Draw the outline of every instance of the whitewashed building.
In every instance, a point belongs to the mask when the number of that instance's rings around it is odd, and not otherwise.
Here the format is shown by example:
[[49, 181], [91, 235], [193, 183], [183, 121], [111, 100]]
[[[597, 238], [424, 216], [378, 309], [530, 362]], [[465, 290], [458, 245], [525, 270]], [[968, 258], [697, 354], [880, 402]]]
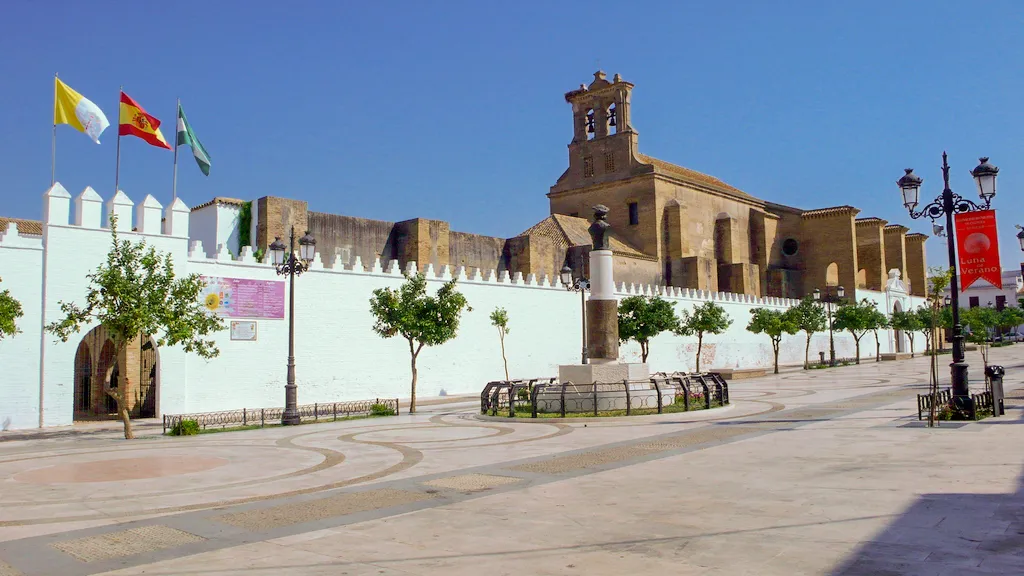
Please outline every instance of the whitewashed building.
[[[237, 206], [217, 200], [193, 212], [178, 199], [166, 208], [150, 195], [135, 203], [122, 191], [105, 201], [89, 187], [73, 198], [58, 182], [44, 194], [41, 234], [24, 233], [14, 221], [0, 231], [0, 284], [22, 303], [25, 316], [17, 321], [21, 334], [0, 341], [0, 430], [67, 425], [74, 421], [76, 390], [84, 385], [110, 386], [110, 368], [99, 375], [99, 381], [84, 383], [76, 376], [76, 364], [90, 329], [65, 344], [43, 331], [43, 326], [61, 317], [60, 301], [82, 302], [87, 286], [86, 275], [104, 260], [110, 243], [107, 214], [117, 214], [121, 234], [171, 254], [178, 274], [199, 273], [225, 289], [210, 288], [236, 328], [215, 336], [222, 354], [209, 362], [174, 347], [153, 350], [152, 374], [155, 414], [282, 406], [288, 331], [283, 312], [289, 289], [270, 264], [257, 262], [248, 246], [235, 250], [239, 238]], [[458, 337], [445, 345], [424, 350], [419, 359], [419, 391], [422, 396], [477, 392], [485, 382], [503, 376], [498, 336], [488, 317], [497, 305], [508, 309], [511, 331], [505, 342], [512, 377], [554, 376], [558, 365], [578, 362], [581, 323], [579, 296], [557, 285], [557, 279], [475, 270], [469, 275], [461, 268], [433, 269], [429, 264], [424, 271], [435, 290], [441, 282], [456, 277], [473, 310], [466, 313]], [[404, 279], [396, 261], [344, 262], [334, 254], [326, 267], [318, 254], [309, 271], [296, 280], [296, 361], [300, 403], [408, 396], [409, 378], [408, 345], [401, 339], [382, 339], [373, 333], [369, 302], [373, 289], [398, 286]], [[701, 367], [738, 369], [771, 367], [772, 351], [769, 339], [745, 331], [752, 307], [788, 308], [793, 300], [619, 283], [616, 295], [661, 294], [682, 311], [711, 299], [721, 304], [734, 322], [725, 334], [705, 338]], [[697, 339], [664, 334], [651, 341], [649, 363], [653, 371], [693, 370]], [[910, 296], [894, 270], [883, 292], [859, 290], [847, 297], [869, 298], [885, 311], [915, 308], [923, 299]], [[779, 361], [787, 365], [803, 362], [805, 336], [784, 337]], [[908, 350], [906, 336], [886, 330], [880, 338], [882, 354]], [[854, 356], [853, 339], [836, 333], [837, 356]], [[828, 349], [828, 333], [814, 335], [811, 356]], [[621, 348], [623, 360], [639, 361], [640, 348], [634, 342]], [[862, 358], [873, 358], [876, 344], [869, 335], [862, 340]], [[258, 307], [247, 301], [257, 288], [264, 300]], [[405, 272], [417, 270], [415, 262]]]

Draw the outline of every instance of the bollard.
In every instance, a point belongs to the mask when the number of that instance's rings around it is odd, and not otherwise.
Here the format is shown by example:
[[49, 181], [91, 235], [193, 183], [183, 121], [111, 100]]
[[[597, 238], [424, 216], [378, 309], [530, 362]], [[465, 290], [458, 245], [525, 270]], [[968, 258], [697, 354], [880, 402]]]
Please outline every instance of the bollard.
[[1005, 370], [1003, 366], [995, 365], [990, 365], [985, 368], [985, 375], [989, 378], [991, 385], [992, 407], [993, 416], [1005, 415], [1004, 396], [1003, 378], [1005, 374]]

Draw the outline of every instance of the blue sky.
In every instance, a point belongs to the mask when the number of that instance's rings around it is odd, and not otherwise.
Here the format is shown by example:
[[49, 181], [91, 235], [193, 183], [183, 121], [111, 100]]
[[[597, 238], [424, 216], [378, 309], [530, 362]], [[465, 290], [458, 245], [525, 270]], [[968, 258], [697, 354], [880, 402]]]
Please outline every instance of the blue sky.
[[[1, 148], [3, 215], [38, 219], [49, 180], [53, 73], [95, 102], [115, 121], [118, 86], [165, 123], [164, 135], [171, 140], [176, 96], [213, 159], [212, 176], [204, 178], [187, 153], [179, 160], [179, 196], [192, 206], [218, 195], [252, 199], [266, 195], [304, 198], [314, 210], [388, 220], [424, 217], [448, 220], [454, 230], [501, 236], [518, 234], [548, 214], [546, 192], [566, 167], [572, 120], [563, 93], [591, 80], [596, 67], [634, 83], [633, 117], [644, 153], [713, 175], [760, 198], [804, 208], [853, 203], [864, 216], [878, 216], [930, 234], [931, 222], [909, 220], [894, 182], [908, 166], [925, 179], [922, 199], [941, 193], [941, 151], [949, 150], [954, 191], [976, 198], [969, 171], [984, 154], [1001, 168], [997, 206], [1004, 267], [1016, 267], [1021, 259], [1013, 224], [1024, 223], [1022, 143], [1024, 88], [1024, 3], [935, 1], [789, 2], [289, 2], [33, 2], [9, 0], [0, 23], [0, 109], [7, 111]], [[67, 126], [58, 126], [57, 177], [73, 195], [89, 184], [107, 198], [113, 189], [116, 127], [109, 128], [99, 146]], [[122, 140], [121, 187], [136, 201], [148, 193], [165, 203], [170, 199], [172, 154], [134, 139]], [[929, 240], [929, 263], [945, 262], [944, 241]]]

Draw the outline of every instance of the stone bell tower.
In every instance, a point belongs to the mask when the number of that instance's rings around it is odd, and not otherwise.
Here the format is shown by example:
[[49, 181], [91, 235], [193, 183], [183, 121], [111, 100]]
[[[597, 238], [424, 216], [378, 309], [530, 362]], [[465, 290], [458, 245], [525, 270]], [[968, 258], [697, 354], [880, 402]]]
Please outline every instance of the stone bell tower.
[[625, 172], [634, 161], [637, 145], [637, 134], [631, 125], [630, 100], [633, 84], [623, 81], [617, 73], [609, 83], [604, 72], [600, 71], [594, 73], [594, 80], [589, 86], [583, 85], [565, 94], [565, 100], [572, 105], [574, 129], [572, 141], [569, 146], [569, 167], [567, 175], [571, 181], [592, 183], [605, 177]]

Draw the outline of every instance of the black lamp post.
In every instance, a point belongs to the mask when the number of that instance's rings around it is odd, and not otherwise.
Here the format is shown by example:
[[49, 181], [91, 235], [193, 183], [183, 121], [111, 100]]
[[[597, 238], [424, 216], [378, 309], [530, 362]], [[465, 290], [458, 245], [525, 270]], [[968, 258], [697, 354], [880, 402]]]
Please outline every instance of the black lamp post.
[[934, 222], [945, 216], [945, 224], [949, 266], [952, 271], [950, 287], [952, 320], [953, 361], [951, 365], [952, 392], [954, 404], [961, 409], [972, 410], [968, 384], [968, 366], [965, 360], [964, 337], [959, 317], [959, 282], [956, 257], [955, 231], [953, 218], [954, 214], [989, 209], [996, 192], [996, 179], [999, 169], [988, 163], [988, 157], [980, 157], [980, 163], [971, 173], [976, 182], [981, 203], [977, 204], [960, 196], [952, 191], [949, 184], [949, 167], [947, 161], [947, 155], [944, 151], [942, 168], [944, 184], [943, 193], [931, 203], [916, 211], [922, 179], [914, 174], [912, 169], [905, 169], [905, 175], [896, 181], [902, 193], [904, 204], [913, 220], [928, 216]]
[[563, 286], [570, 291], [579, 292], [581, 296], [582, 339], [582, 344], [581, 363], [586, 365], [588, 359], [585, 293], [589, 288], [589, 281], [585, 278], [580, 278], [573, 280], [573, 270], [568, 266], [564, 266], [561, 270], [560, 275], [560, 279]]
[[295, 276], [300, 275], [307, 270], [314, 257], [316, 241], [308, 230], [299, 240], [300, 250], [298, 259], [295, 252], [295, 229], [292, 225], [290, 235], [290, 246], [286, 247], [279, 237], [269, 246], [272, 262], [276, 269], [278, 275], [289, 275], [289, 347], [287, 365], [287, 379], [285, 387], [285, 407], [282, 417], [282, 425], [295, 425], [300, 423], [300, 416], [297, 410], [297, 386], [295, 382], [294, 337], [294, 326]]
[[[830, 366], [835, 366], [835, 354], [833, 325], [832, 308], [832, 304], [838, 301], [844, 297], [845, 292], [843, 286], [838, 286], [834, 287], [826, 284], [825, 291], [825, 297], [822, 301], [822, 294], [820, 289], [815, 288], [812, 294], [815, 301], [824, 303], [827, 310], [830, 341]], [[832, 293], [832, 288], [835, 288], [835, 294]]]

